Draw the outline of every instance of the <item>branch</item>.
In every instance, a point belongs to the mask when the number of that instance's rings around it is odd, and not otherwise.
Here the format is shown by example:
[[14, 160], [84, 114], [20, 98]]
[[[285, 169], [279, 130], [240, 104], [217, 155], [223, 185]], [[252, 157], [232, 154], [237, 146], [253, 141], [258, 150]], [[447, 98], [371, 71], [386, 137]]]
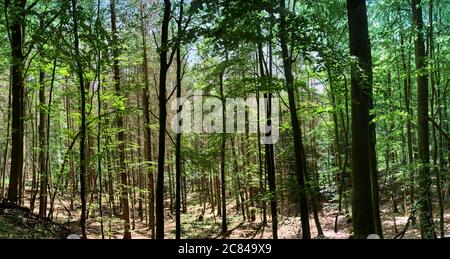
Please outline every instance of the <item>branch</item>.
[[441, 128], [439, 124], [436, 123], [433, 119], [428, 116], [428, 119], [433, 125], [444, 137], [445, 138], [450, 142], [450, 136]]
[[28, 13], [32, 10], [31, 9], [41, 0], [37, 0], [35, 1], [26, 8], [25, 12]]
[[154, 42], [158, 50], [160, 48], [158, 42], [157, 41], [157, 37], [154, 31], [152, 31], [152, 35], [153, 35]]

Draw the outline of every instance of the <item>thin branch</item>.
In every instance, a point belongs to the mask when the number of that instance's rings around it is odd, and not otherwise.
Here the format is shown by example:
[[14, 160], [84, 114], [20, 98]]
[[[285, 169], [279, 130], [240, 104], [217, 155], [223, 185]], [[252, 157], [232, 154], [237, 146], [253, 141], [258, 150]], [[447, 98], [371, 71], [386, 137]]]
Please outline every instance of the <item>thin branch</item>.
[[449, 134], [444, 131], [440, 126], [439, 124], [435, 122], [432, 118], [428, 117], [428, 119], [433, 125], [442, 135], [445, 139], [450, 142], [450, 138]]
[[35, 1], [26, 8], [25, 13], [26, 13], [30, 12], [33, 7], [37, 5], [40, 0], [37, 0]]

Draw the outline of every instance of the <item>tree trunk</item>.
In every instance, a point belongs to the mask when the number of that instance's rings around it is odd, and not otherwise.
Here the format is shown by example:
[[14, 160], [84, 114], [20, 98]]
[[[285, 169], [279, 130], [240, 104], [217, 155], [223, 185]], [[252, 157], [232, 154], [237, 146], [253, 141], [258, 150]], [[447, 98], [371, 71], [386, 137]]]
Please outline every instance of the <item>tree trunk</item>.
[[430, 171], [429, 131], [428, 122], [428, 76], [425, 72], [426, 68], [426, 57], [424, 40], [423, 35], [423, 23], [421, 1], [419, 0], [412, 0], [412, 11], [413, 23], [417, 31], [415, 43], [415, 57], [417, 77], [418, 93], [417, 111], [418, 115], [418, 147], [420, 163], [418, 180], [419, 180], [420, 191], [418, 204], [419, 206], [420, 230], [422, 239], [433, 239], [437, 236], [434, 231], [434, 226], [432, 214], [431, 199], [431, 192], [430, 188], [431, 184]]
[[411, 118], [412, 116], [412, 109], [410, 108], [411, 92], [411, 88], [410, 83], [411, 81], [410, 70], [409, 66], [407, 66], [405, 53], [404, 38], [402, 33], [400, 33], [401, 54], [402, 58], [402, 67], [403, 71], [406, 75], [403, 80], [403, 93], [405, 105], [405, 111], [408, 115], [407, 122], [406, 121], [407, 136], [408, 158], [408, 162], [410, 166], [409, 170], [410, 172], [410, 180], [409, 193], [410, 197], [409, 200], [411, 208], [414, 203], [414, 175], [415, 169], [411, 168], [412, 164], [414, 163], [413, 150], [413, 142], [412, 144], [413, 139]]
[[86, 233], [86, 103], [85, 90], [83, 70], [80, 53], [79, 44], [77, 2], [76, 0], [72, 0], [72, 10], [73, 26], [74, 40], [75, 58], [78, 78], [79, 80], [79, 87], [81, 98], [81, 109], [80, 142], [80, 182], [80, 187], [81, 211], [80, 222], [82, 233], [82, 237], [86, 239], [87, 238]]
[[171, 9], [171, 4], [170, 0], [164, 0], [164, 14], [162, 23], [161, 34], [160, 61], [159, 93], [159, 127], [158, 170], [156, 192], [156, 239], [164, 239], [164, 180], [165, 158], [166, 149], [165, 144], [166, 118], [167, 114], [166, 105], [166, 90], [167, 72], [170, 65], [167, 60], [168, 46], [168, 29], [170, 21]]
[[6, 143], [3, 155], [3, 161], [2, 172], [1, 183], [0, 198], [6, 197], [5, 196], [5, 186], [6, 170], [7, 164], [8, 154], [10, 139], [10, 131], [11, 111], [10, 113], [11, 107], [11, 101], [12, 83], [11, 78], [10, 76], [10, 81], [8, 95], [8, 107], [7, 105], [8, 110], [6, 132]]
[[302, 134], [297, 113], [297, 107], [295, 99], [294, 86], [294, 78], [292, 72], [292, 62], [287, 45], [286, 22], [287, 11], [285, 7], [285, 0], [280, 0], [280, 41], [282, 52], [283, 63], [289, 102], [289, 108], [291, 119], [294, 141], [295, 168], [297, 180], [298, 181], [300, 196], [300, 208], [302, 228], [302, 235], [303, 239], [311, 239], [309, 219], [307, 197], [307, 193], [305, 181], [306, 166], [303, 162], [302, 154], [304, 154], [304, 149], [302, 141]]
[[[313, 184], [312, 197], [312, 207], [314, 218], [315, 223], [318, 233], [318, 237], [324, 237], [323, 229], [322, 229], [319, 217], [320, 204], [319, 201], [320, 189], [319, 176], [317, 158], [318, 160], [317, 145], [315, 137], [316, 136], [313, 136], [311, 146], [313, 159], [312, 162], [312, 176], [313, 176], [312, 180]], [[315, 124], [314, 119], [311, 123], [311, 131], [315, 129]]]
[[[181, 175], [181, 132], [177, 132], [176, 136], [175, 151], [175, 190], [175, 197], [176, 239], [181, 239]], [[182, 105], [179, 101], [181, 97], [182, 69], [181, 42], [182, 30], [183, 8], [183, 0], [181, 0], [180, 4], [179, 15], [178, 22], [177, 20], [178, 37], [176, 53], [176, 84], [177, 112], [177, 116], [181, 115], [182, 109]], [[180, 122], [181, 117], [177, 117], [177, 121]]]
[[[264, 58], [262, 42], [258, 42], [257, 47], [257, 65], [256, 65], [259, 69], [259, 78], [261, 81], [257, 83], [258, 90], [256, 94], [257, 108], [257, 131], [258, 153], [258, 163], [259, 169], [258, 173], [259, 181], [259, 192], [258, 190], [259, 195], [263, 195], [265, 192], [264, 188], [263, 175], [264, 172], [263, 167], [262, 153], [261, 136], [260, 119], [261, 121], [260, 106], [260, 93], [259, 88], [262, 84], [262, 81], [265, 77], [264, 66], [263, 67], [264, 62]], [[264, 200], [260, 200], [260, 206], [262, 209], [262, 223], [266, 225], [267, 221], [266, 204]], [[258, 27], [259, 34], [261, 34], [261, 29], [262, 28]]]
[[11, 9], [9, 17], [11, 54], [12, 70], [12, 113], [11, 134], [12, 140], [10, 180], [8, 190], [8, 200], [15, 203], [19, 202], [21, 198], [19, 193], [22, 188], [23, 169], [24, 157], [24, 99], [25, 85], [24, 80], [25, 58], [23, 49], [25, 41], [26, 11], [26, 0], [21, 0], [13, 1], [12, 6], [9, 6], [11, 1], [7, 0], [5, 2], [5, 9], [9, 8]]
[[150, 118], [149, 90], [150, 90], [148, 71], [148, 65], [147, 42], [146, 38], [147, 36], [147, 29], [145, 25], [144, 10], [145, 9], [144, 4], [142, 0], [140, 2], [141, 31], [142, 37], [143, 61], [144, 84], [144, 88], [142, 91], [142, 101], [144, 109], [143, 108], [144, 128], [145, 128], [144, 135], [145, 139], [144, 142], [145, 168], [147, 173], [148, 181], [148, 186], [149, 218], [149, 222], [151, 233], [151, 238], [154, 239], [155, 237], [155, 207], [154, 188], [153, 165], [151, 164], [152, 160], [151, 132], [150, 123], [151, 123]]
[[[123, 116], [120, 112], [117, 117], [117, 125], [119, 129], [118, 136], [117, 134], [119, 153], [119, 168], [121, 183], [121, 194], [122, 214], [122, 218], [124, 221], [124, 239], [131, 239], [130, 224], [130, 217], [128, 193], [128, 187], [127, 170], [125, 162], [126, 159], [125, 154], [125, 143], [124, 124], [124, 120]], [[120, 96], [122, 94], [120, 78], [119, 57], [118, 46], [119, 48], [116, 27], [116, 19], [115, 0], [110, 0], [111, 22], [112, 32], [113, 54], [113, 67], [115, 87], [116, 94]]]
[[353, 190], [352, 205], [352, 214], [354, 234], [355, 238], [360, 239], [365, 239], [368, 235], [376, 233], [381, 236], [378, 224], [379, 213], [373, 201], [378, 199], [378, 194], [377, 190], [378, 182], [376, 171], [375, 144], [375, 132], [369, 112], [373, 105], [372, 100], [372, 64], [370, 44], [368, 32], [367, 10], [365, 0], [347, 0], [347, 5], [351, 55], [357, 58], [356, 63], [352, 65], [352, 77], [351, 81], [352, 89], [351, 93], [352, 97], [352, 183]]
[[[439, 89], [439, 85], [436, 85], [436, 77], [434, 61], [434, 39], [433, 16], [433, 0], [429, 0], [429, 42], [428, 46], [429, 50], [429, 58], [431, 62], [431, 70], [430, 79], [432, 95], [430, 102], [431, 111], [432, 119], [435, 120], [436, 114], [438, 117], [441, 111], [440, 102]], [[442, 151], [440, 149], [436, 131], [436, 127], [432, 127], [433, 149], [433, 173], [436, 178], [436, 190], [438, 198], [439, 210], [439, 226], [440, 238], [444, 237], [445, 233], [444, 229], [445, 220], [444, 216], [445, 212], [443, 201], [441, 183], [441, 172], [439, 164], [443, 163], [440, 155]], [[435, 114], [434, 106], [436, 102], [437, 111]], [[439, 163], [437, 162], [439, 157]]]
[[46, 217], [47, 201], [47, 184], [46, 159], [45, 157], [46, 153], [45, 148], [46, 150], [45, 131], [45, 105], [46, 107], [45, 98], [45, 72], [41, 69], [39, 72], [39, 81], [40, 85], [39, 92], [39, 124], [38, 128], [39, 144], [39, 164], [40, 184], [39, 212], [39, 217]]
[[[226, 195], [226, 189], [225, 166], [225, 159], [226, 137], [226, 104], [223, 84], [224, 74], [225, 70], [220, 73], [219, 83], [220, 89], [220, 95], [222, 106], [222, 123], [223, 131], [221, 139], [221, 146], [220, 157], [221, 161], [220, 168], [221, 174], [220, 172], [221, 178], [221, 189], [222, 221], [222, 234], [225, 234], [228, 230], [227, 224]], [[225, 58], [228, 59], [228, 56]]]

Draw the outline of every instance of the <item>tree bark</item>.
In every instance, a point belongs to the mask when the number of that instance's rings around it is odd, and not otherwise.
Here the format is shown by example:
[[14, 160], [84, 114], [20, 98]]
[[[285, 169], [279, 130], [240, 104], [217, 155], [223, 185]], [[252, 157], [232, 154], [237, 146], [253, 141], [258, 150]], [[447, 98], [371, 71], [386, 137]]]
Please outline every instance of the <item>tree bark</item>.
[[39, 72], [39, 79], [40, 83], [39, 94], [39, 124], [38, 128], [39, 148], [39, 163], [40, 185], [39, 208], [39, 217], [46, 217], [47, 201], [47, 184], [46, 155], [46, 147], [45, 124], [45, 109], [46, 105], [45, 100], [45, 72], [41, 69]]
[[153, 168], [152, 161], [152, 149], [150, 121], [150, 113], [149, 94], [150, 88], [149, 81], [147, 42], [147, 29], [145, 25], [144, 11], [145, 9], [144, 5], [143, 0], [140, 0], [140, 7], [141, 29], [142, 38], [143, 60], [144, 88], [142, 91], [142, 95], [144, 126], [145, 131], [144, 132], [144, 144], [145, 166], [147, 174], [148, 180], [149, 221], [151, 236], [153, 240], [155, 237], [155, 209], [154, 186]]
[[[175, 190], [175, 200], [176, 228], [176, 239], [181, 239], [181, 175], [181, 134], [179, 131], [176, 135], [175, 152]], [[182, 69], [181, 70], [182, 63], [181, 48], [182, 26], [184, 2], [185, 1], [181, 0], [179, 10], [179, 17], [177, 22], [178, 36], [176, 54], [176, 68], [177, 66], [176, 75], [176, 90], [177, 106], [178, 108], [177, 113], [177, 117], [182, 111], [182, 105], [179, 101], [181, 97]], [[179, 122], [180, 118], [178, 117], [177, 121]]]
[[19, 193], [22, 188], [23, 169], [24, 157], [24, 109], [25, 105], [24, 100], [25, 83], [24, 81], [25, 59], [24, 51], [26, 18], [26, 0], [21, 0], [13, 1], [12, 6], [9, 6], [11, 1], [5, 0], [5, 9], [11, 9], [9, 17], [10, 27], [9, 29], [10, 33], [11, 57], [12, 67], [12, 107], [11, 138], [12, 149], [11, 150], [11, 161], [10, 180], [8, 188], [8, 194], [7, 198], [12, 202], [16, 203], [20, 201]]
[[420, 188], [419, 193], [419, 199], [418, 203], [419, 209], [420, 229], [422, 239], [432, 239], [437, 238], [434, 229], [431, 202], [431, 192], [430, 188], [431, 184], [430, 171], [429, 130], [428, 123], [428, 76], [426, 73], [426, 57], [423, 33], [423, 23], [421, 1], [419, 0], [412, 0], [412, 11], [413, 23], [416, 28], [415, 51], [415, 59], [417, 76], [418, 94], [417, 108], [418, 118], [418, 147], [420, 163], [418, 180]]
[[283, 63], [289, 102], [289, 108], [294, 140], [295, 170], [300, 192], [300, 208], [302, 228], [302, 235], [303, 239], [311, 239], [310, 229], [308, 208], [306, 184], [305, 185], [306, 166], [302, 157], [304, 153], [304, 149], [302, 139], [302, 133], [299, 122], [297, 112], [297, 107], [295, 99], [294, 84], [294, 78], [292, 72], [292, 62], [287, 45], [286, 22], [287, 11], [285, 7], [285, 0], [280, 0], [280, 41], [282, 52]]
[[166, 90], [167, 72], [170, 65], [167, 60], [168, 47], [168, 29], [170, 21], [171, 9], [171, 4], [170, 0], [164, 0], [164, 14], [162, 24], [161, 32], [160, 61], [159, 93], [159, 127], [158, 170], [156, 192], [156, 239], [164, 239], [164, 180], [165, 158], [166, 149], [165, 144], [166, 121], [167, 117], [166, 102]]
[[[117, 135], [119, 152], [119, 168], [121, 183], [121, 194], [122, 214], [122, 218], [124, 221], [124, 239], [131, 239], [130, 224], [130, 219], [128, 187], [127, 170], [125, 160], [126, 160], [125, 153], [125, 142], [124, 123], [124, 119], [122, 114], [118, 112], [117, 120], [117, 124], [119, 131]], [[116, 21], [115, 0], [111, 0], [110, 3], [111, 19], [113, 51], [113, 68], [115, 88], [116, 94], [120, 96], [122, 94], [119, 61], [118, 42], [116, 25]]]
[[350, 51], [352, 56], [356, 57], [355, 63], [352, 66], [351, 92], [352, 98], [352, 183], [353, 190], [352, 205], [352, 214], [354, 234], [355, 238], [360, 239], [364, 239], [371, 234], [377, 234], [382, 236], [379, 218], [378, 203], [378, 182], [376, 169], [375, 144], [375, 129], [374, 125], [371, 121], [370, 109], [373, 108], [372, 93], [372, 62], [370, 44], [368, 32], [367, 10], [365, 0], [347, 0], [348, 21], [350, 41]]
[[[228, 231], [227, 222], [226, 198], [226, 194], [225, 161], [226, 136], [226, 118], [225, 120], [226, 112], [226, 105], [224, 89], [223, 83], [224, 73], [226, 71], [222, 71], [219, 76], [220, 95], [221, 99], [222, 107], [222, 123], [223, 131], [221, 139], [221, 147], [220, 156], [221, 162], [220, 166], [221, 186], [221, 203], [222, 209], [221, 213], [222, 217], [222, 234], [224, 234]], [[228, 56], [225, 58], [228, 59]]]
[[78, 17], [77, 4], [77, 0], [72, 0], [72, 12], [73, 24], [74, 42], [75, 56], [76, 68], [79, 81], [79, 87], [81, 99], [81, 106], [80, 110], [81, 114], [80, 137], [80, 166], [80, 187], [81, 211], [80, 222], [82, 233], [82, 237], [86, 239], [87, 238], [86, 233], [86, 102], [84, 81], [83, 68], [81, 61], [79, 45]]

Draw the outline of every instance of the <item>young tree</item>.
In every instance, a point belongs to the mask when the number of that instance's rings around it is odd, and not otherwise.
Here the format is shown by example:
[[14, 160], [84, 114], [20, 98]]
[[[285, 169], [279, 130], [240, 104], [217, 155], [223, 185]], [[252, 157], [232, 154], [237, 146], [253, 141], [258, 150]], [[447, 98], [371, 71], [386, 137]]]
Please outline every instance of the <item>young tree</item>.
[[[127, 170], [125, 162], [125, 144], [124, 121], [123, 114], [119, 112], [117, 119], [117, 125], [119, 129], [117, 136], [119, 148], [119, 168], [121, 183], [121, 192], [122, 214], [122, 218], [124, 221], [124, 239], [131, 239], [130, 224], [130, 217], [129, 215], [130, 211], [129, 207], [128, 182]], [[122, 95], [121, 84], [121, 79], [119, 63], [119, 49], [117, 32], [116, 19], [115, 0], [110, 0], [111, 22], [112, 33], [113, 63], [113, 68], [115, 88], [116, 94], [120, 96]]]
[[292, 128], [294, 139], [295, 171], [300, 191], [300, 203], [302, 230], [303, 239], [311, 239], [310, 229], [306, 186], [305, 182], [306, 170], [306, 161], [304, 158], [305, 154], [302, 138], [302, 133], [297, 113], [297, 106], [295, 98], [294, 85], [294, 79], [292, 71], [292, 57], [289, 52], [287, 44], [287, 35], [286, 22], [287, 10], [285, 7], [285, 0], [280, 0], [280, 30], [279, 35], [282, 52], [282, 56], [286, 80], [286, 84], [289, 102], [289, 110], [291, 118]]
[[154, 183], [152, 159], [152, 147], [150, 122], [150, 113], [149, 94], [150, 90], [149, 77], [148, 59], [147, 40], [147, 35], [146, 20], [144, 16], [144, 12], [145, 8], [143, 1], [144, 0], [140, 0], [140, 5], [141, 35], [142, 33], [143, 66], [144, 88], [142, 91], [143, 115], [144, 119], [144, 138], [145, 136], [144, 145], [145, 167], [147, 169], [148, 181], [149, 211], [149, 222], [151, 233], [151, 238], [154, 239], [155, 237], [155, 212]]
[[[179, 131], [176, 135], [175, 152], [175, 167], [176, 171], [175, 182], [176, 193], [175, 198], [176, 230], [176, 239], [181, 239], [181, 173], [182, 175], [181, 168], [182, 170], [181, 161], [181, 134]], [[181, 0], [179, 8], [179, 16], [177, 20], [177, 30], [176, 63], [176, 92], [177, 104], [178, 108], [177, 115], [179, 115], [182, 111], [182, 105], [180, 102], [182, 86], [182, 65], [181, 46], [181, 42], [183, 34], [183, 22], [184, 0]]]
[[76, 71], [79, 81], [79, 88], [81, 99], [80, 111], [81, 113], [80, 138], [80, 148], [79, 162], [80, 184], [80, 188], [81, 210], [80, 222], [82, 233], [82, 238], [87, 238], [86, 229], [86, 158], [87, 160], [86, 153], [86, 99], [84, 77], [83, 73], [83, 69], [80, 52], [79, 33], [78, 25], [79, 19], [78, 15], [77, 0], [71, 0], [72, 10], [74, 43]]

